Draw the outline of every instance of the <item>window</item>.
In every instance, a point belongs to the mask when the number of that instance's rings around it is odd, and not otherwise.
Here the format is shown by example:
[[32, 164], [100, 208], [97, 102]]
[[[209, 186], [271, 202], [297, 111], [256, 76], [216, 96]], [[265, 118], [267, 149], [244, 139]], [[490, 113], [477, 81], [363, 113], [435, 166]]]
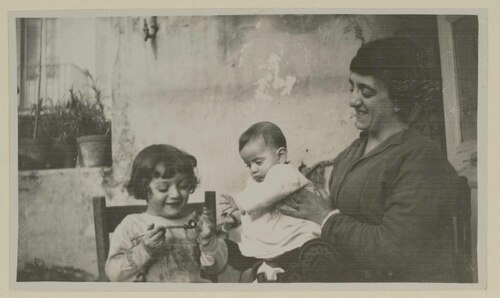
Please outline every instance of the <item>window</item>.
[[85, 74], [85, 70], [78, 66], [72, 63], [59, 63], [57, 55], [57, 19], [26, 18], [17, 20], [18, 70], [18, 107], [21, 112], [28, 112], [37, 101], [40, 98], [56, 103], [68, 96], [68, 90], [71, 88], [82, 91], [85, 95], [89, 95], [90, 91], [89, 87], [91, 83], [89, 79]]
[[53, 18], [21, 18], [16, 20], [17, 68], [17, 82], [18, 94], [17, 98], [18, 114], [18, 170], [27, 170], [84, 167], [99, 167], [111, 165], [111, 123], [102, 103], [103, 93], [95, 78], [88, 70], [76, 64], [83, 61], [87, 65], [95, 64], [95, 52], [87, 50], [95, 47], [95, 19], [85, 19], [85, 21], [73, 21], [69, 19]]

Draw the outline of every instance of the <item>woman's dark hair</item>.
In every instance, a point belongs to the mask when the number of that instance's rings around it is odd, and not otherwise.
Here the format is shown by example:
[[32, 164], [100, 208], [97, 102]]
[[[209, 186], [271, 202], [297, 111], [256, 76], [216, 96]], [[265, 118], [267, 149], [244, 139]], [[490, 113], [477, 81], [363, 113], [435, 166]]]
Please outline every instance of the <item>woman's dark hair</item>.
[[153, 178], [172, 178], [177, 174], [185, 174], [191, 179], [190, 189], [190, 193], [194, 192], [198, 182], [194, 169], [197, 165], [197, 161], [195, 157], [184, 152], [171, 145], [162, 144], [158, 145], [151, 145], [140, 151], [134, 160], [132, 167], [132, 171], [130, 180], [127, 186], [128, 193], [138, 199], [147, 201], [150, 191], [149, 185]]
[[366, 76], [371, 76], [382, 81], [388, 91], [390, 98], [399, 109], [398, 113], [403, 120], [407, 120], [416, 101], [421, 97], [425, 60], [425, 56], [424, 49], [418, 48], [407, 38], [388, 38], [369, 42], [361, 46], [356, 55], [352, 60], [350, 66], [351, 72]]
[[239, 151], [241, 151], [246, 144], [250, 141], [257, 139], [258, 137], [262, 137], [266, 146], [272, 149], [277, 149], [282, 147], [287, 148], [286, 140], [281, 130], [278, 126], [271, 122], [260, 122], [254, 124], [249, 128], [240, 136], [239, 141]]

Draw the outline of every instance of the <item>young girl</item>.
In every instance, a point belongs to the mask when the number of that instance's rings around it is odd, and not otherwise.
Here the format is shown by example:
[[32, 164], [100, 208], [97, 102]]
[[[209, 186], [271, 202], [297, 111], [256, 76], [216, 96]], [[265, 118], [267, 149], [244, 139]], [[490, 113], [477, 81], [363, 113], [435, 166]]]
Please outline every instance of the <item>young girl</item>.
[[174, 226], [183, 226], [194, 216], [187, 211], [187, 202], [191, 193], [195, 190], [197, 183], [197, 178], [194, 172], [197, 162], [194, 157], [170, 145], [153, 145], [146, 148], [139, 153], [133, 163], [131, 178], [127, 188], [130, 194], [137, 199], [147, 201], [147, 209], [144, 213], [127, 215], [118, 226], [112, 236], [109, 255], [106, 264], [106, 274], [111, 281], [199, 282], [209, 282], [200, 277], [201, 267], [205, 269], [210, 273], [220, 273], [224, 268], [227, 261], [227, 247], [224, 241], [217, 238], [213, 233], [213, 225], [205, 209], [200, 217], [194, 217], [197, 222], [197, 229], [168, 228]]

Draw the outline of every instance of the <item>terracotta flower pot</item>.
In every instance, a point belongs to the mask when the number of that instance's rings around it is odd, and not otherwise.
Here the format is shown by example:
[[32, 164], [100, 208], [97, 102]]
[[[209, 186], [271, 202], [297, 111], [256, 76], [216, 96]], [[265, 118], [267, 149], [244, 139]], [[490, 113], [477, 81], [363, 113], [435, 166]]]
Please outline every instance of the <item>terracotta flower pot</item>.
[[111, 137], [108, 135], [91, 135], [89, 136], [83, 136], [77, 138], [78, 150], [78, 160], [79, 166], [84, 167], [102, 167], [111, 165]]

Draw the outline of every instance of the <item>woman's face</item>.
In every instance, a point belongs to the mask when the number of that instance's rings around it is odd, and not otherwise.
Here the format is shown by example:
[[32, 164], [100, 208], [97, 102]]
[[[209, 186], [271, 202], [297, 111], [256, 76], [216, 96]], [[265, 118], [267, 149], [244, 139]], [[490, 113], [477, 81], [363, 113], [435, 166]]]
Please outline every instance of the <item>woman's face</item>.
[[174, 218], [180, 216], [184, 212], [189, 197], [191, 186], [189, 176], [184, 174], [177, 174], [172, 178], [153, 178], [149, 185], [151, 191], [147, 201], [148, 206], [147, 209], [147, 213], [168, 218]]
[[351, 96], [349, 104], [356, 112], [355, 116], [356, 116], [355, 126], [361, 130], [372, 133], [380, 133], [385, 129], [391, 127], [396, 121], [400, 121], [398, 116], [394, 110], [394, 105], [392, 101], [389, 97], [388, 91], [384, 85], [383, 82], [371, 76], [365, 76], [352, 72], [349, 81], [351, 88]]

